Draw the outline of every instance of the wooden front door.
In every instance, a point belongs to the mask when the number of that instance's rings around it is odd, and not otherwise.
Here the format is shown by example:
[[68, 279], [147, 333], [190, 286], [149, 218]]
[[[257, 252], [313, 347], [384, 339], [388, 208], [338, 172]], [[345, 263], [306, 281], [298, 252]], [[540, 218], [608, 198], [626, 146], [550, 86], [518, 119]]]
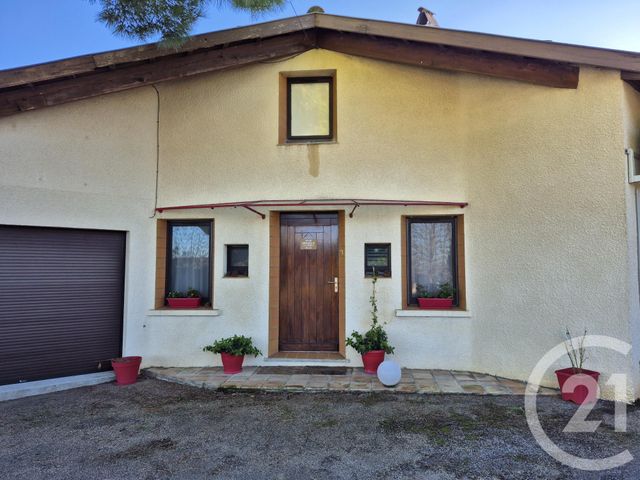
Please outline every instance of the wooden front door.
[[338, 284], [339, 268], [339, 224], [337, 213], [280, 214], [280, 246], [279, 351], [339, 351], [339, 290], [342, 286]]

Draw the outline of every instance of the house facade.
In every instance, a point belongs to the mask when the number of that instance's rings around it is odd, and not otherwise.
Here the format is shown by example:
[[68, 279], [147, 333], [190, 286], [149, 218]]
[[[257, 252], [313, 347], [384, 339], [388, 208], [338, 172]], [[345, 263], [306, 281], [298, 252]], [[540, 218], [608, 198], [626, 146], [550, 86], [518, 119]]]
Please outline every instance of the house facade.
[[[565, 331], [613, 336], [635, 347], [627, 357], [604, 349], [591, 351], [587, 367], [601, 371], [605, 379], [614, 372], [628, 375], [627, 399], [640, 397], [637, 193], [630, 179], [627, 149], [640, 150], [640, 54], [634, 54], [315, 14], [197, 37], [176, 54], [150, 46], [0, 72], [0, 254], [1, 318], [4, 383], [102, 369], [112, 355], [143, 355], [143, 366], [217, 366], [220, 360], [201, 350], [214, 339], [239, 334], [251, 336], [264, 355], [246, 362], [273, 365], [362, 365], [358, 354], [344, 345], [346, 335], [368, 328], [373, 270], [378, 274], [379, 315], [396, 350], [394, 357], [403, 367], [468, 370], [525, 380], [539, 359], [562, 340]], [[433, 291], [446, 282], [454, 288], [454, 309], [421, 311], [415, 304], [420, 288]], [[198, 289], [203, 305], [186, 311], [167, 308], [165, 299], [170, 290]], [[76, 353], [82, 358], [71, 372], [55, 365]], [[602, 382], [604, 397], [613, 392]]]

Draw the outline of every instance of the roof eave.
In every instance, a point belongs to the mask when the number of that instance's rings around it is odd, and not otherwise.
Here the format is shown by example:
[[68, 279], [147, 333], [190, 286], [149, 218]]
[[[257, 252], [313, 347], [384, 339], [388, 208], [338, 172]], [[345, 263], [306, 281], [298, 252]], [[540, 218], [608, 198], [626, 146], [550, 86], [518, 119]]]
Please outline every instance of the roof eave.
[[92, 54], [0, 71], [0, 89], [13, 87], [93, 72], [97, 69], [115, 66], [121, 64], [156, 59], [172, 55], [276, 36], [314, 28], [319, 28], [427, 43], [485, 51], [580, 65], [587, 65], [636, 72], [640, 72], [640, 53], [502, 36], [498, 35], [440, 28], [435, 28], [377, 20], [372, 20], [316, 13], [196, 35], [177, 49], [166, 49], [159, 43], [151, 43], [127, 48]]

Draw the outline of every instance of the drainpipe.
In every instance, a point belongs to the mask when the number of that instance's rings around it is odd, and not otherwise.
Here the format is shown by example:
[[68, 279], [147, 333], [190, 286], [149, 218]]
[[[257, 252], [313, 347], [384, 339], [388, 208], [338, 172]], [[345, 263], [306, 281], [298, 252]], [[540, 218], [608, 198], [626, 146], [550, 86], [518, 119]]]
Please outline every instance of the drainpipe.
[[152, 83], [151, 87], [155, 90], [157, 99], [156, 120], [156, 161], [155, 184], [154, 209], [151, 219], [155, 218], [158, 211], [157, 209], [158, 205], [158, 192], [159, 170], [160, 148], [159, 140], [160, 128], [160, 95], [159, 91], [156, 86]]

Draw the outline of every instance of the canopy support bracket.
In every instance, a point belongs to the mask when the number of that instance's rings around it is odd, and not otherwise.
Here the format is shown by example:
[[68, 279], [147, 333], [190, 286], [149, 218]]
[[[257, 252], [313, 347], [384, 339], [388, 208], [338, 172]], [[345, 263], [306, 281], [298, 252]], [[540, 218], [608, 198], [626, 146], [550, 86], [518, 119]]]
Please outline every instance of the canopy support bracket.
[[360, 205], [356, 202], [354, 201], [355, 204], [353, 208], [349, 214], [349, 218], [353, 218], [354, 214], [356, 210]]
[[264, 220], [266, 217], [266, 215], [248, 206], [244, 205], [243, 207], [248, 210], [258, 215]]

